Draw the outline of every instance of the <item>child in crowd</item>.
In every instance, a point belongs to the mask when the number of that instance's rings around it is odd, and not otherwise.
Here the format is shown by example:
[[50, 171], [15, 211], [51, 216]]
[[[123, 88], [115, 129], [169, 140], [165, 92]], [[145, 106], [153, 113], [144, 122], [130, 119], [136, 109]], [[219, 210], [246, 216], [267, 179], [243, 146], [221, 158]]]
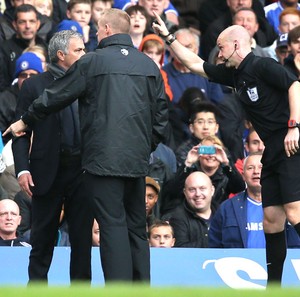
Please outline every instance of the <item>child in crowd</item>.
[[34, 0], [34, 5], [38, 12], [50, 18], [52, 17], [53, 9], [53, 4], [52, 0]]
[[92, 13], [91, 20], [95, 27], [98, 28], [98, 21], [100, 17], [104, 10], [111, 9], [114, 2], [113, 0], [92, 0]]
[[139, 5], [134, 5], [136, 6], [131, 6], [127, 9], [126, 10], [127, 14], [130, 16], [131, 20], [130, 32], [129, 33], [132, 39], [133, 43], [136, 48], [139, 48], [140, 44], [142, 40], [149, 28], [150, 24], [150, 17], [147, 12], [145, 8]]
[[173, 228], [167, 221], [163, 221], [157, 220], [156, 222], [149, 227], [149, 243], [150, 247], [167, 248], [171, 248], [173, 247], [175, 243], [174, 232]]
[[66, 15], [71, 20], [78, 22], [82, 28], [85, 46], [87, 51], [94, 51], [98, 44], [96, 32], [97, 32], [95, 27], [91, 21], [92, 11], [92, 4], [91, 0], [70, 0], [68, 3]]
[[160, 70], [164, 81], [165, 87], [165, 91], [168, 96], [168, 97], [171, 102], [173, 98], [173, 94], [170, 86], [168, 82], [167, 74], [166, 73], [162, 68], [164, 61], [165, 50], [163, 41], [160, 37], [155, 34], [148, 34], [143, 38], [141, 43], [139, 47], [139, 50], [146, 54], [148, 56], [156, 63]]

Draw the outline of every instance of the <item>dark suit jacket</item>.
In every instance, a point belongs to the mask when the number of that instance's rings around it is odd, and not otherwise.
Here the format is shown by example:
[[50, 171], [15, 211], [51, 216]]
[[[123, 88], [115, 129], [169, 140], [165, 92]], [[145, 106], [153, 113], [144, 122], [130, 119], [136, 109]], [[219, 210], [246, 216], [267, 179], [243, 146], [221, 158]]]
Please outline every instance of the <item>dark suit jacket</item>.
[[[59, 161], [60, 147], [60, 133], [59, 118], [57, 113], [48, 116], [43, 120], [38, 122], [32, 127], [26, 131], [26, 135], [14, 139], [12, 146], [14, 157], [16, 175], [23, 170], [29, 170], [32, 175], [35, 186], [32, 190], [34, 195], [41, 195], [46, 193], [50, 188], [57, 173]], [[22, 86], [20, 93], [16, 111], [16, 119], [20, 118], [28, 108], [31, 103], [41, 94], [43, 90], [53, 82], [54, 78], [52, 74], [48, 71], [25, 80]], [[28, 158], [28, 153], [30, 149], [30, 139], [32, 134], [32, 130], [34, 130], [33, 137], [33, 144]]]

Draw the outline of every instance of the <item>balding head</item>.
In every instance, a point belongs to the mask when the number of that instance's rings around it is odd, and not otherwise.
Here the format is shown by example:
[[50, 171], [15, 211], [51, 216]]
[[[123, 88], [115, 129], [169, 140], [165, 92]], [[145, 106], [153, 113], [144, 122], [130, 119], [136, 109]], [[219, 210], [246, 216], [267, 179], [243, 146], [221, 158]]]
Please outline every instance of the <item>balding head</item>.
[[233, 67], [237, 68], [243, 60], [251, 51], [251, 37], [248, 31], [243, 27], [239, 25], [234, 25], [227, 28], [221, 32], [217, 40], [217, 45], [219, 48], [219, 53], [218, 58], [226, 63], [226, 67]]
[[19, 208], [18, 206], [13, 200], [9, 199], [4, 199], [0, 201], [0, 237], [5, 240], [14, 239], [17, 237], [16, 234], [16, 230], [19, 225], [20, 225], [21, 219]]
[[196, 212], [199, 216], [208, 217], [210, 216], [211, 201], [214, 194], [214, 186], [213, 186], [210, 178], [206, 174], [202, 172], [197, 171], [192, 173], [187, 177], [185, 181], [184, 194], [187, 202], [192, 210]]
[[218, 38], [218, 39], [222, 39], [225, 41], [233, 42], [236, 41], [240, 41], [243, 45], [248, 46], [250, 47], [250, 51], [251, 49], [251, 37], [247, 30], [243, 27], [239, 25], [233, 25], [231, 26], [230, 26], [221, 32]]
[[202, 184], [205, 184], [209, 186], [213, 186], [212, 185], [211, 179], [204, 173], [199, 171], [197, 171], [192, 173], [186, 178], [185, 183], [185, 188], [195, 184], [199, 183], [200, 180]]

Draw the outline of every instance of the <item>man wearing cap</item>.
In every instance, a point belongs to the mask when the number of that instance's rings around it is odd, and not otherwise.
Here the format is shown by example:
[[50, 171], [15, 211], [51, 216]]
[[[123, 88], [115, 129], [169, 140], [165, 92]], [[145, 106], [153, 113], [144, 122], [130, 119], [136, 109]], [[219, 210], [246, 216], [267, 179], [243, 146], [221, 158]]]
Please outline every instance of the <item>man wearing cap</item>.
[[[10, 86], [0, 93], [0, 131], [4, 131], [12, 123], [14, 119], [17, 102], [19, 91], [25, 79], [29, 77], [43, 72], [42, 63], [39, 57], [33, 53], [28, 52], [23, 54], [17, 59], [16, 64], [16, 69], [14, 77], [18, 81], [16, 83]], [[4, 143], [8, 143], [9, 137], [4, 137], [3, 139]]]
[[147, 225], [150, 226], [155, 220], [154, 208], [158, 200], [158, 196], [160, 191], [160, 185], [151, 177], [147, 176], [146, 179], [146, 192], [145, 197], [146, 207]]
[[47, 45], [45, 41], [37, 35], [38, 30], [40, 26], [40, 22], [38, 17], [38, 13], [34, 6], [28, 4], [24, 4], [17, 7], [15, 13], [15, 17], [13, 23], [16, 33], [9, 39], [3, 41], [0, 45], [0, 91], [4, 90], [4, 88], [10, 86], [14, 79], [15, 68], [15, 64], [17, 59], [23, 52], [27, 47], [35, 45], [40, 45], [45, 48], [47, 48]]
[[280, 64], [284, 65], [284, 59], [288, 57], [289, 52], [288, 47], [288, 33], [282, 33], [284, 34], [280, 34], [278, 38], [277, 38], [275, 51], [277, 59]]
[[[22, 137], [13, 139], [12, 147], [15, 161], [15, 169], [20, 187], [32, 198], [32, 221], [30, 242], [32, 246], [30, 254], [28, 271], [30, 282], [37, 281], [43, 281], [47, 282], [49, 269], [51, 264], [55, 242], [59, 226], [59, 218], [64, 204], [65, 217], [67, 222], [71, 247], [70, 266], [70, 275], [71, 281], [91, 281], [91, 260], [92, 226], [93, 220], [92, 213], [87, 202], [87, 191], [82, 184], [79, 123], [77, 100], [71, 105], [58, 112], [50, 115], [36, 125], [31, 126]], [[50, 41], [48, 50], [50, 61], [47, 71], [40, 75], [26, 80], [21, 89], [15, 117], [20, 117], [32, 102], [36, 98], [55, 80], [61, 78], [70, 67], [76, 61], [85, 53], [82, 35], [71, 30], [64, 30], [55, 34]]]

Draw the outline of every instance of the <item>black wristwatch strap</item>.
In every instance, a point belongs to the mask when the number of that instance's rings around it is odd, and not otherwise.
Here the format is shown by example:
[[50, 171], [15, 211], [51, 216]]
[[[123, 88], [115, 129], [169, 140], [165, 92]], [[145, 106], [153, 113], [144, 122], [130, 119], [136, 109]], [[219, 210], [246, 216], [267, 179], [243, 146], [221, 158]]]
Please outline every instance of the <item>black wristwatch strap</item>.
[[168, 41], [167, 39], [166, 42], [167, 45], [171, 45], [176, 39], [175, 35], [171, 35], [171, 37]]

